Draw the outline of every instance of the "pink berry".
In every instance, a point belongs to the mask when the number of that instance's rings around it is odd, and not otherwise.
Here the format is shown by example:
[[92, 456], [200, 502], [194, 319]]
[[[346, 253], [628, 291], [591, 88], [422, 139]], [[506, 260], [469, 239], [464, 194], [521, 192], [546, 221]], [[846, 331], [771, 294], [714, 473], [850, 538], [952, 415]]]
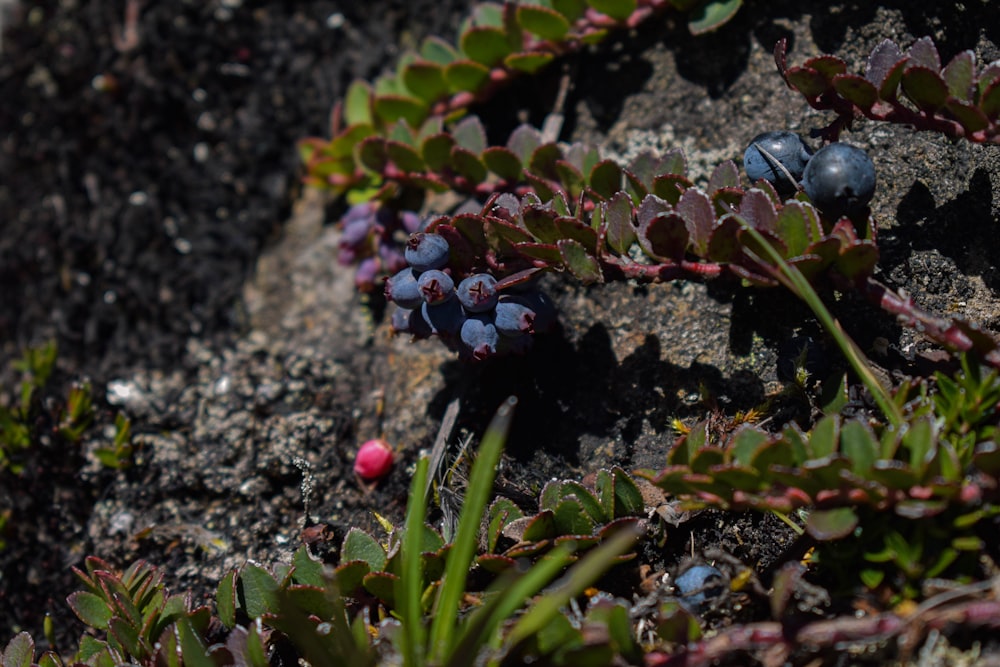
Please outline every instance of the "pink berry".
[[382, 478], [390, 471], [393, 461], [393, 452], [388, 443], [380, 439], [373, 439], [364, 443], [358, 451], [353, 469], [362, 479], [370, 481]]

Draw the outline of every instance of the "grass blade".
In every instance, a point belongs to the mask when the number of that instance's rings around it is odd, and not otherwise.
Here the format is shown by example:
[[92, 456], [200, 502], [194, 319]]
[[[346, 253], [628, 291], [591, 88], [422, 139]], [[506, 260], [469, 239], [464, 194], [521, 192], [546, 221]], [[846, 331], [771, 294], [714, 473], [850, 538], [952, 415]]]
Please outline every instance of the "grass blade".
[[418, 461], [412, 483], [402, 548], [402, 570], [400, 578], [395, 583], [395, 594], [399, 604], [398, 608], [402, 623], [402, 650], [404, 665], [411, 667], [419, 667], [424, 664], [426, 635], [424, 627], [421, 601], [423, 588], [423, 573], [421, 565], [421, 549], [423, 526], [427, 512], [427, 496], [423, 493], [428, 475], [429, 461], [425, 456]]
[[449, 553], [430, 631], [429, 654], [436, 663], [448, 653], [450, 642], [455, 626], [468, 574], [475, 552], [481, 520], [491, 495], [496, 469], [511, 422], [517, 399], [511, 396], [502, 404], [486, 430], [470, 475], [467, 494], [465, 498], [455, 538]]

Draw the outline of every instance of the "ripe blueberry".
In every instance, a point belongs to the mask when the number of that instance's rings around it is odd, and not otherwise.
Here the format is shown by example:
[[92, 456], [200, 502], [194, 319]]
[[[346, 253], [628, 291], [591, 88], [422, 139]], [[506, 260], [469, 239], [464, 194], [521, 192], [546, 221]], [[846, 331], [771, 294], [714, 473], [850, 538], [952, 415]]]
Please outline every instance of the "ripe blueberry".
[[432, 332], [440, 336], [453, 336], [458, 334], [466, 318], [465, 312], [456, 298], [450, 298], [438, 304], [432, 305], [425, 302], [421, 307], [422, 317], [431, 328]]
[[449, 252], [449, 245], [446, 239], [438, 234], [419, 232], [410, 235], [404, 253], [406, 260], [415, 271], [421, 272], [433, 269], [439, 269], [447, 264]]
[[468, 318], [462, 325], [460, 332], [461, 342], [466, 345], [474, 360], [483, 360], [496, 354], [500, 338], [496, 327], [489, 316], [480, 314]]
[[499, 296], [496, 289], [497, 280], [491, 275], [483, 273], [471, 275], [460, 282], [457, 288], [457, 295], [463, 307], [471, 313], [478, 313], [490, 311], [497, 304]]
[[842, 143], [832, 143], [819, 150], [810, 161], [803, 174], [802, 181], [803, 188], [813, 204], [828, 216], [837, 217], [863, 210], [874, 194], [876, 177], [874, 165], [865, 151], [859, 148]]
[[417, 280], [412, 268], [407, 267], [386, 280], [384, 291], [386, 299], [394, 302], [404, 309], [417, 309], [423, 301], [423, 297], [418, 286]]
[[707, 565], [695, 565], [676, 577], [674, 583], [682, 606], [692, 613], [699, 613], [709, 606], [712, 600], [721, 596], [725, 591], [725, 583], [723, 575], [717, 568]]
[[417, 280], [417, 285], [420, 293], [424, 301], [431, 305], [439, 304], [452, 296], [455, 292], [454, 283], [451, 277], [446, 273], [437, 269], [432, 269], [421, 273]]
[[513, 296], [504, 296], [498, 303], [495, 310], [495, 325], [498, 332], [506, 336], [515, 337], [528, 333], [533, 333], [536, 316], [536, 312], [520, 298]]
[[765, 152], [769, 154], [786, 169], [795, 181], [800, 180], [813, 153], [799, 135], [788, 131], [772, 131], [760, 134], [751, 141], [744, 154], [744, 168], [751, 183], [763, 178], [770, 182], [779, 193], [786, 194], [794, 191], [796, 186], [783, 171]]

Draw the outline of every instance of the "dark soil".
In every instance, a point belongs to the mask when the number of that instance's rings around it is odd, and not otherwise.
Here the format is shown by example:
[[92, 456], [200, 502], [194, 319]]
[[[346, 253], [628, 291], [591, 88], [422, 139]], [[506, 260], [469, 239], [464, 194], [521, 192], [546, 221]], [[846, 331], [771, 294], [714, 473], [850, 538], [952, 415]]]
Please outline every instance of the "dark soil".
[[[264, 564], [285, 558], [301, 544], [303, 526], [328, 525], [329, 556], [349, 526], [378, 529], [372, 511], [398, 522], [404, 514], [411, 463], [433, 442], [448, 404], [458, 398], [461, 410], [450, 443], [478, 437], [502, 398], [515, 393], [521, 400], [501, 476], [501, 492], [530, 499], [550, 477], [578, 479], [602, 467], [657, 468], [674, 438], [673, 421], [706, 417], [705, 389], [726, 416], [758, 406], [782, 389], [776, 368], [794, 354], [796, 337], [812, 336], [834, 366], [840, 361], [804, 308], [783, 292], [745, 289], [734, 283], [580, 286], [552, 277], [544, 285], [560, 307], [561, 329], [525, 358], [475, 366], [459, 363], [441, 345], [389, 337], [387, 325], [362, 306], [349, 269], [335, 265], [337, 233], [322, 196], [300, 192], [295, 140], [327, 133], [330, 108], [354, 76], [370, 77], [427, 33], [451, 37], [468, 3], [164, 1], [141, 6], [135, 46], [118, 41], [125, 2], [25, 3], [4, 37], [0, 76], [0, 215], [5, 233], [0, 238], [0, 369], [24, 346], [56, 337], [61, 361], [49, 392], [56, 402], [72, 379], [90, 378], [99, 404], [98, 422], [80, 447], [51, 438], [30, 453], [22, 476], [0, 473], [0, 511], [11, 513], [0, 559], [0, 642], [22, 627], [40, 639], [43, 615], [54, 615], [63, 652], [82, 629], [63, 600], [77, 586], [69, 568], [91, 553], [120, 566], [142, 557], [164, 568], [170, 588], [209, 602], [220, 575], [250, 559]], [[1000, 58], [1000, 25], [986, 0], [953, 6], [930, 2], [750, 2], [721, 32], [693, 39], [681, 24], [660, 21], [560, 63], [539, 77], [519, 82], [481, 113], [496, 142], [519, 121], [539, 125], [551, 109], [562, 73], [573, 77], [562, 139], [595, 142], [615, 156], [680, 146], [702, 180], [719, 161], [739, 158], [748, 139], [769, 128], [807, 132], [829, 121], [784, 87], [770, 56], [776, 39], [789, 37], [792, 61], [831, 51], [861, 69], [864, 56], [886, 36], [905, 44], [925, 34], [935, 38], [944, 59], [971, 47], [981, 62]], [[860, 123], [845, 138], [870, 150], [881, 177], [873, 208], [880, 225], [880, 280], [904, 289], [932, 313], [963, 313], [995, 332], [1000, 330], [999, 159], [996, 147], [973, 146], [899, 127]], [[654, 570], [672, 570], [691, 555], [720, 549], [763, 574], [784, 556], [794, 536], [777, 520], [705, 513], [671, 535], [662, 550], [644, 555]], [[834, 305], [850, 334], [887, 370], [911, 371], [931, 345], [867, 304], [846, 296]], [[131, 418], [139, 450], [135, 466], [117, 473], [96, 465], [91, 454], [119, 409]], [[401, 460], [388, 479], [370, 489], [354, 479], [350, 462], [358, 443], [380, 435], [397, 447]], [[808, 406], [789, 399], [774, 404], [773, 423], [808, 418]], [[11, 400], [15, 376], [6, 372], [2, 399]], [[743, 615], [767, 609], [759, 599]]]

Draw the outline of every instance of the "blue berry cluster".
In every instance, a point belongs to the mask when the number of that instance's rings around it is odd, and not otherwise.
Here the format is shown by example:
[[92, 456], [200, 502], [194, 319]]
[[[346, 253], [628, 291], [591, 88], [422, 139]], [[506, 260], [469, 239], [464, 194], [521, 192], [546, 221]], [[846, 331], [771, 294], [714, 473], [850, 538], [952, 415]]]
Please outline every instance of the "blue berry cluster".
[[544, 293], [534, 289], [514, 292], [512, 288], [502, 293], [497, 279], [489, 273], [473, 273], [457, 280], [449, 266], [449, 244], [443, 236], [430, 232], [417, 232], [410, 235], [404, 251], [406, 266], [385, 281], [385, 297], [398, 305], [392, 316], [392, 328], [399, 333], [409, 333], [418, 339], [437, 336], [463, 359], [479, 361], [498, 355], [526, 352], [531, 346], [534, 334], [550, 330], [555, 324], [555, 306]]
[[351, 207], [340, 221], [342, 233], [339, 245], [338, 262], [344, 266], [356, 264], [355, 283], [360, 292], [373, 292], [379, 277], [396, 273], [407, 265], [402, 248], [402, 239], [421, 228], [421, 219], [417, 214], [409, 211], [397, 212], [376, 202], [367, 202]]
[[768, 180], [780, 194], [788, 195], [794, 192], [800, 183], [812, 203], [825, 214], [834, 218], [863, 212], [874, 194], [876, 178], [875, 169], [871, 159], [864, 150], [844, 143], [832, 143], [822, 148], [814, 154], [798, 134], [786, 131], [774, 131], [760, 134], [751, 141], [744, 154], [744, 167], [750, 181]]

